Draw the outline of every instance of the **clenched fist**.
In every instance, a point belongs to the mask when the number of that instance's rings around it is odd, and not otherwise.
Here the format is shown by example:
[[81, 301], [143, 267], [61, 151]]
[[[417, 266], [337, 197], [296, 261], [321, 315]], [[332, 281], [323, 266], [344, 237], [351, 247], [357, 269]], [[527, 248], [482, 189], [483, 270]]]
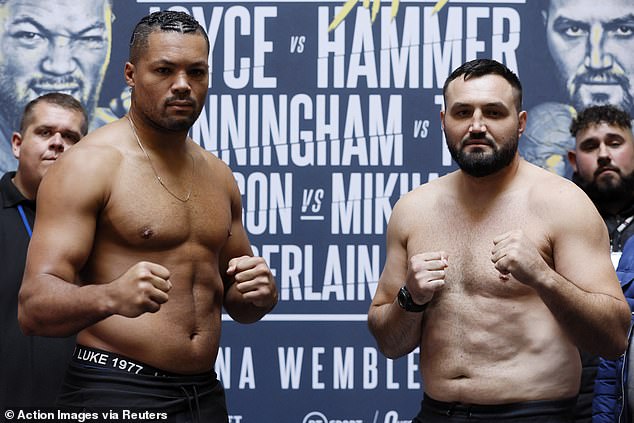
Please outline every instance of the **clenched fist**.
[[448, 256], [444, 251], [437, 252], [428, 252], [416, 254], [409, 259], [408, 265], [408, 269], [405, 283], [413, 301], [417, 304], [424, 304], [430, 301], [433, 297], [434, 293], [443, 287], [445, 283], [445, 270], [448, 266]]
[[243, 298], [257, 307], [264, 308], [272, 308], [277, 302], [277, 289], [273, 278], [269, 268], [264, 259], [260, 257], [242, 256], [230, 260], [228, 264], [227, 274], [233, 277], [235, 282], [235, 288], [241, 293]]
[[131, 267], [124, 274], [107, 285], [107, 291], [109, 295], [111, 303], [111, 308], [115, 314], [133, 318], [147, 312], [156, 313], [162, 304], [168, 301], [168, 291], [173, 287], [169, 280], [170, 274], [169, 270], [159, 264], [148, 262], [139, 262]]
[[539, 275], [548, 268], [548, 266], [531, 240], [524, 234], [522, 230], [513, 230], [500, 235], [493, 240], [494, 246], [491, 252], [491, 259], [495, 267], [503, 276], [510, 275], [519, 281], [530, 286], [540, 279]]

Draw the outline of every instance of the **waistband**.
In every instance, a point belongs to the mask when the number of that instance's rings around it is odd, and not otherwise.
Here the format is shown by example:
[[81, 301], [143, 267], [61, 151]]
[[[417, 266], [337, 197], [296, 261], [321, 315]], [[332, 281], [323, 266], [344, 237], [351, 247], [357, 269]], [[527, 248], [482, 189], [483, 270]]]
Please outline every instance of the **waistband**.
[[479, 417], [484, 418], [488, 417], [503, 418], [523, 417], [543, 415], [554, 415], [571, 413], [576, 403], [576, 397], [560, 400], [549, 400], [531, 401], [503, 404], [488, 405], [474, 404], [452, 403], [435, 400], [424, 393], [424, 398], [422, 404], [423, 408], [438, 414], [449, 416], [459, 415], [471, 417]]
[[165, 371], [151, 366], [139, 361], [108, 351], [77, 344], [73, 352], [72, 361], [87, 367], [98, 368], [106, 370], [115, 371], [132, 375], [140, 375], [169, 377], [184, 376], [184, 375]]

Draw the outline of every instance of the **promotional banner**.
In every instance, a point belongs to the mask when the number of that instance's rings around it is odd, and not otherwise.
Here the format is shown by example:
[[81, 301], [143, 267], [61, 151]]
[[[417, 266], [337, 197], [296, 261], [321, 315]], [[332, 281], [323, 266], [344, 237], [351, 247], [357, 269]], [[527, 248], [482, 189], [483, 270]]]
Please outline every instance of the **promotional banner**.
[[[528, 160], [568, 177], [565, 155], [572, 143], [567, 129], [576, 110], [596, 102], [612, 102], [632, 110], [633, 8], [615, 0], [602, 2], [599, 13], [591, 1], [410, 1], [345, 3], [341, 1], [228, 1], [96, 0], [89, 3], [103, 24], [84, 27], [82, 22], [68, 22], [68, 43], [47, 28], [50, 19], [64, 20], [63, 10], [56, 16], [37, 14], [37, 6], [29, 6], [33, 17], [22, 21], [0, 43], [2, 66], [0, 166], [4, 172], [14, 167], [7, 138], [28, 96], [52, 87], [75, 94], [89, 109], [94, 128], [124, 115], [130, 99], [122, 76], [131, 32], [138, 19], [153, 11], [168, 9], [186, 12], [196, 18], [207, 31], [211, 45], [209, 93], [203, 112], [191, 131], [192, 138], [231, 167], [242, 194], [243, 220], [256, 254], [265, 257], [278, 283], [279, 305], [258, 324], [240, 325], [225, 315], [216, 370], [226, 390], [232, 423], [276, 422], [303, 423], [395, 423], [411, 421], [419, 409], [424, 384], [418, 370], [418, 350], [394, 361], [383, 357], [367, 328], [367, 312], [385, 260], [385, 232], [392, 208], [401, 195], [456, 168], [444, 143], [439, 116], [443, 104], [442, 85], [452, 70], [472, 58], [494, 58], [518, 73], [524, 87], [524, 108], [529, 111], [527, 132], [520, 140], [520, 151]], [[56, 48], [60, 55], [77, 54], [75, 70], [65, 60], [38, 60], [37, 53]], [[58, 66], [55, 78], [46, 76], [52, 66]]]

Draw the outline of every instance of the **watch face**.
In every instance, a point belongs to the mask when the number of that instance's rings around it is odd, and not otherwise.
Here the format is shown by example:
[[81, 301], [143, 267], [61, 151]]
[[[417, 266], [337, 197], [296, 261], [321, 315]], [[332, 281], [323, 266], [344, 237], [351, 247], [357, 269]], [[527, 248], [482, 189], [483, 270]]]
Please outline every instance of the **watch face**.
[[398, 303], [400, 307], [406, 310], [407, 310], [407, 306], [409, 297], [408, 292], [405, 287], [402, 287], [399, 291], [397, 298]]

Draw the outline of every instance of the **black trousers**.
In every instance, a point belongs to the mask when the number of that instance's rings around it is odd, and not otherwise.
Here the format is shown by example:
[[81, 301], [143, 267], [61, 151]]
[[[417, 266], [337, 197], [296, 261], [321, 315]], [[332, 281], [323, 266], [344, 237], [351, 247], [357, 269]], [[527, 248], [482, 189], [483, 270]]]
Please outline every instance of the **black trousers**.
[[443, 402], [435, 400], [426, 394], [421, 404], [421, 411], [411, 423], [434, 423], [488, 421], [494, 421], [498, 423], [510, 423], [517, 422], [526, 423], [530, 422], [543, 423], [564, 423], [573, 422], [573, 409], [576, 398], [554, 401], [535, 401], [496, 405], [475, 405]]

